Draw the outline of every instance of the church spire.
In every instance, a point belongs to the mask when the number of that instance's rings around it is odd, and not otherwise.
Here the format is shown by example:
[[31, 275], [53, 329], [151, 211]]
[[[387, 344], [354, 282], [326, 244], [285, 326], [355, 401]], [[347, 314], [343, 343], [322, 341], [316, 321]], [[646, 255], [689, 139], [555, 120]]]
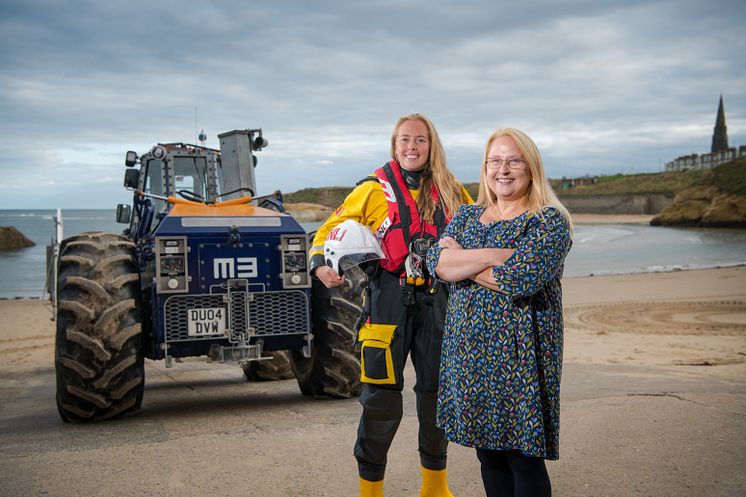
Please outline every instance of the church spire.
[[725, 123], [725, 118], [722, 94], [721, 93], [716, 122], [714, 129], [712, 141], [711, 152], [714, 154], [723, 151], [727, 151], [729, 147], [728, 146], [727, 127]]

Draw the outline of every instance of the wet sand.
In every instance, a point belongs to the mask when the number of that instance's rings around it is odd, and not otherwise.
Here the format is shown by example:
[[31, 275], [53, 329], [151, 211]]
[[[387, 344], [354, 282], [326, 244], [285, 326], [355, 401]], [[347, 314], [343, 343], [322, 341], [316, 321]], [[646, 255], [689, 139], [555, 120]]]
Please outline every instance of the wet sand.
[[573, 213], [572, 217], [574, 224], [643, 224], [648, 225], [654, 216], [650, 215], [613, 214], [581, 214]]

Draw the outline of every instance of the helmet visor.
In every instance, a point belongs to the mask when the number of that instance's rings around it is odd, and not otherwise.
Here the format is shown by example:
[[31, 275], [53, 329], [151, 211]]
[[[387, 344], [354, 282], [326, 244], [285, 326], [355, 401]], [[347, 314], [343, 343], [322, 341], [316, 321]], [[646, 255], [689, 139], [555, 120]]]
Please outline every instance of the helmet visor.
[[339, 261], [339, 270], [340, 274], [356, 266], [359, 266], [365, 263], [380, 260], [382, 256], [375, 252], [368, 252], [362, 253], [346, 254]]

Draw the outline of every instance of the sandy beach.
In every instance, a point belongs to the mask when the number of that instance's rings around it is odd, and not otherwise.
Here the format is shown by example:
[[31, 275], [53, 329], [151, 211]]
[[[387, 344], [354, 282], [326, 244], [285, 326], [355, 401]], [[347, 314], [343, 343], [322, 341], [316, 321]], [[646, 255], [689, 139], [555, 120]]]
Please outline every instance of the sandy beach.
[[[169, 370], [161, 363], [147, 362], [145, 399], [141, 414], [94, 425], [65, 425], [58, 417], [54, 403], [54, 329], [49, 308], [39, 300], [0, 300], [0, 485], [3, 495], [154, 495], [353, 496], [358, 486], [351, 450], [360, 409], [356, 401], [315, 401], [301, 397], [294, 380], [247, 384], [237, 366], [188, 360]], [[548, 463], [556, 496], [730, 496], [746, 494], [746, 302], [746, 267], [567, 279], [563, 280], [566, 324], [562, 395], [561, 459]], [[387, 496], [417, 496], [419, 480], [412, 373], [409, 369], [405, 394], [405, 416], [391, 451], [385, 488]], [[483, 495], [477, 462], [471, 450], [453, 445], [449, 450], [449, 478], [456, 497]]]

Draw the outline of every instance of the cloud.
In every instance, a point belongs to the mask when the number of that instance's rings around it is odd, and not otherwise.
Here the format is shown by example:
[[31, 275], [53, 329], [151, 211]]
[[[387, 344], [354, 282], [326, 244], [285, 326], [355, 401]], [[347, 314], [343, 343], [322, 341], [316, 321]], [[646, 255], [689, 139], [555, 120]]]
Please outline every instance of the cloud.
[[122, 184], [124, 154], [128, 149], [143, 153], [158, 142], [194, 142], [200, 129], [208, 133], [208, 146], [217, 147], [217, 134], [233, 129], [262, 128], [271, 145], [261, 153], [257, 176], [261, 191], [291, 191], [308, 186], [351, 185], [388, 158], [388, 140], [396, 117], [415, 111], [429, 115], [437, 125], [454, 171], [462, 181], [476, 181], [485, 139], [494, 128], [508, 125], [526, 130], [540, 145], [551, 177], [656, 170], [678, 155], [708, 152], [719, 95], [724, 94], [730, 145], [746, 144], [746, 39], [742, 35], [746, 6], [742, 1], [633, 1], [583, 0], [558, 3], [532, 0], [509, 6], [484, 0], [461, 5], [440, 1], [340, 2], [191, 2], [9, 0], [0, 7], [0, 65], [0, 133], [6, 146], [0, 162], [0, 208], [65, 207], [113, 207], [112, 199], [128, 200]]

